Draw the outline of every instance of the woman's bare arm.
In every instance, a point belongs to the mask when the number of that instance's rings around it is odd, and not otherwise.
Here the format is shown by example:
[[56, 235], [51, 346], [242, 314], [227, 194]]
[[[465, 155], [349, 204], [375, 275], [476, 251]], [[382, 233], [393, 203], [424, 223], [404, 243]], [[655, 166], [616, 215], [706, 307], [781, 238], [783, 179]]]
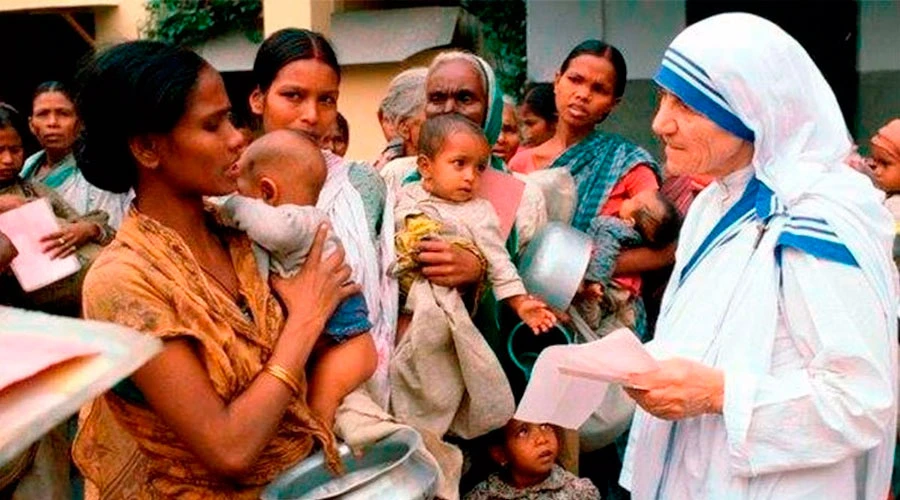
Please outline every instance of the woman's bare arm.
[[[164, 352], [135, 372], [132, 378], [156, 413], [162, 418], [209, 469], [224, 476], [240, 476], [252, 467], [260, 453], [276, 432], [285, 410], [294, 396], [285, 383], [262, 371], [243, 392], [230, 402], [223, 401], [216, 391], [191, 341], [184, 338], [166, 341]], [[343, 251], [337, 251], [322, 262], [321, 254], [325, 231], [320, 228], [309, 257], [298, 275], [288, 280], [273, 283], [288, 311], [288, 317], [269, 363], [279, 365], [301, 380], [310, 353], [328, 318], [340, 301], [359, 290], [358, 285], [343, 285], [350, 277], [350, 270], [343, 262]]]
[[661, 249], [653, 249], [645, 247], [634, 248], [622, 251], [617, 259], [614, 274], [626, 274], [641, 273], [661, 269], [674, 262], [676, 243], [673, 243]]

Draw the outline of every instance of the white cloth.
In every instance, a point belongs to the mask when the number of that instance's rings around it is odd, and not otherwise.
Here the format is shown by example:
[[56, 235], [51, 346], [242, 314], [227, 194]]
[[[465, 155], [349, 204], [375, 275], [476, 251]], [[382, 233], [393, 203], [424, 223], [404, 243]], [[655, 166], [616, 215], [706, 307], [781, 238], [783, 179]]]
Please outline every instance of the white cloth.
[[442, 224], [442, 232], [473, 241], [487, 262], [487, 276], [497, 300], [502, 300], [527, 293], [521, 278], [507, 251], [500, 233], [499, 220], [490, 202], [480, 198], [474, 198], [465, 202], [455, 202], [443, 199], [428, 193], [423, 187], [421, 182], [412, 182], [400, 189], [394, 215], [400, 230], [405, 227], [405, 221], [408, 216], [423, 214], [433, 220]]
[[[637, 409], [620, 482], [637, 498], [860, 498], [880, 500], [886, 497], [893, 459], [897, 388], [897, 276], [889, 257], [893, 224], [871, 182], [842, 163], [850, 151], [850, 139], [832, 91], [800, 45], [771, 22], [746, 14], [725, 14], [697, 23], [678, 36], [670, 47], [701, 68], [733, 111], [755, 134], [752, 166], [711, 185], [693, 203], [682, 230], [673, 275], [665, 295], [651, 352], [658, 358], [685, 357], [718, 368], [725, 374], [723, 415], [707, 415], [674, 423], [657, 419]], [[751, 201], [753, 209], [696, 263], [689, 262], [710, 232], [754, 181], [761, 192]]]
[[[98, 188], [87, 181], [80, 170], [76, 167], [73, 173], [58, 186], [53, 189], [61, 195], [64, 200], [81, 215], [85, 215], [93, 211], [101, 210], [109, 215], [108, 225], [117, 231], [134, 197], [133, 189], [125, 193], [114, 193]], [[44, 162], [45, 152], [41, 151], [26, 159], [26, 166], [33, 165], [28, 171], [34, 172], [41, 167], [33, 164]], [[75, 161], [71, 154], [62, 162], [74, 164]]]
[[[305, 262], [320, 224], [327, 221], [327, 216], [316, 207], [287, 204], [276, 206], [272, 206], [261, 200], [238, 195], [234, 195], [224, 199], [220, 205], [219, 214], [224, 224], [244, 231], [255, 244], [253, 250], [261, 276], [268, 281], [270, 267], [283, 277], [293, 276], [299, 271], [299, 267]], [[342, 245], [333, 231], [329, 231], [323, 250], [322, 257], [327, 257]]]
[[393, 201], [388, 188], [381, 233], [376, 248], [368, 228], [363, 202], [359, 194], [349, 181], [347, 169], [342, 159], [329, 151], [322, 150], [328, 169], [328, 176], [319, 196], [317, 207], [326, 213], [331, 221], [333, 229], [344, 246], [346, 263], [352, 268], [352, 279], [362, 287], [362, 291], [369, 309], [369, 318], [374, 327], [370, 330], [378, 355], [378, 364], [375, 373], [368, 383], [372, 398], [385, 408], [389, 398], [388, 369], [395, 339], [398, 308], [398, 294], [396, 280], [387, 274], [387, 264], [394, 261], [394, 229], [392, 210]]

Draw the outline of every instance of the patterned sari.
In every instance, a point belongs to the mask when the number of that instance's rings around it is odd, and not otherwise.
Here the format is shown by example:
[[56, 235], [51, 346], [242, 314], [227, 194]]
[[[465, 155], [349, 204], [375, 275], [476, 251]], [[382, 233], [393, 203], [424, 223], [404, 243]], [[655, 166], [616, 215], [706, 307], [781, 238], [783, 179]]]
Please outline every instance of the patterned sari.
[[[112, 245], [100, 256], [89, 273], [84, 286], [84, 309], [86, 318], [118, 323], [163, 339], [191, 339], [215, 389], [223, 401], [233, 401], [261, 371], [276, 343], [284, 322], [280, 306], [258, 273], [249, 240], [244, 234], [216, 228], [229, 249], [240, 284], [243, 308], [208, 280], [183, 239], [175, 232], [132, 209]], [[145, 402], [133, 384], [128, 391], [120, 387], [95, 400], [82, 415], [84, 420], [72, 450], [76, 464], [102, 498], [257, 498], [262, 488], [285, 469], [309, 455], [316, 440], [327, 450], [333, 450], [334, 435], [311, 415], [302, 393], [288, 407], [274, 437], [263, 450], [252, 469], [242, 478], [225, 480], [208, 470], [168, 425]]]
[[572, 226], [582, 231], [587, 231], [592, 221], [599, 213], [616, 184], [636, 166], [643, 164], [649, 166], [660, 179], [662, 175], [661, 168], [647, 151], [619, 136], [595, 130], [580, 142], [566, 150], [551, 164], [549, 168], [566, 167], [574, 177], [578, 192], [578, 201], [572, 221]]

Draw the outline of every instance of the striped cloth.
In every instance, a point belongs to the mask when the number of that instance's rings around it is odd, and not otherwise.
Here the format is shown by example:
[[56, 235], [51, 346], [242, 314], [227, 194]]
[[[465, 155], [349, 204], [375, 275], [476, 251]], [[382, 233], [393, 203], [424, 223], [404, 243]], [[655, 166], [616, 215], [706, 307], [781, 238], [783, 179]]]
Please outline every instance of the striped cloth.
[[650, 167], [660, 179], [662, 175], [661, 168], [647, 151], [619, 136], [595, 130], [584, 139], [564, 152], [551, 164], [550, 168], [567, 168], [574, 178], [578, 191], [578, 201], [571, 224], [574, 228], [587, 232], [592, 222], [606, 202], [614, 186], [629, 172], [635, 167], [642, 164]]

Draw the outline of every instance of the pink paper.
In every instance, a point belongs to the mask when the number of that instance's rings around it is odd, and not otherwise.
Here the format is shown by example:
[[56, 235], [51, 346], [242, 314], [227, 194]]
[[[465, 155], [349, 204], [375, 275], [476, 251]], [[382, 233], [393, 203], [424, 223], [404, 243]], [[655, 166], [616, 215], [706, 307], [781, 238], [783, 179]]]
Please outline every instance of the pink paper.
[[62, 362], [88, 355], [96, 354], [100, 352], [99, 348], [63, 336], [55, 337], [11, 333], [0, 336], [0, 391], [15, 383], [26, 379]]
[[489, 167], [482, 174], [478, 196], [491, 202], [500, 221], [501, 236], [505, 240], [508, 236], [514, 224], [517, 212], [525, 187], [525, 183], [511, 175]]
[[577, 345], [553, 346], [544, 350], [536, 362], [528, 385], [515, 415], [516, 419], [532, 422], [547, 422], [571, 429], [578, 429], [602, 403], [611, 383], [623, 383], [630, 374], [641, 373], [656, 369], [658, 365], [630, 330], [621, 328], [596, 341]]
[[51, 259], [43, 250], [44, 243], [39, 242], [41, 238], [61, 229], [48, 201], [44, 199], [38, 199], [13, 210], [0, 214], [0, 231], [6, 234], [18, 251], [18, 256], [11, 262], [11, 267], [22, 288], [26, 292], [34, 291], [75, 273], [80, 269], [79, 261], [74, 255], [61, 259]]

